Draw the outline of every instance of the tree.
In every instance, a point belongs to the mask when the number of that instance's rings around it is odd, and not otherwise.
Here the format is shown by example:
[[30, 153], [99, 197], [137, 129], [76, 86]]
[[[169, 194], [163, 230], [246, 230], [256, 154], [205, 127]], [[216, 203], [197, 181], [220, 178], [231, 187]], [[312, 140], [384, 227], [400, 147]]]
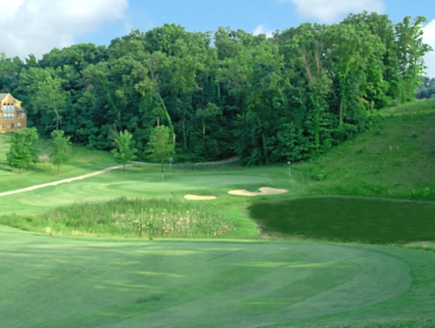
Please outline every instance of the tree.
[[149, 157], [152, 161], [161, 162], [161, 172], [163, 172], [163, 164], [174, 152], [174, 145], [171, 139], [171, 132], [169, 128], [165, 126], [161, 125], [156, 127], [155, 127], [151, 134], [150, 139], [148, 143], [148, 147], [147, 152], [150, 154]]
[[117, 138], [114, 140], [117, 146], [117, 149], [113, 149], [112, 152], [114, 156], [116, 161], [123, 164], [123, 171], [125, 171], [125, 166], [129, 163], [135, 158], [135, 154], [137, 150], [134, 147], [134, 143], [132, 134], [126, 130], [124, 132], [120, 132]]
[[423, 23], [427, 22], [426, 17], [418, 16], [411, 22], [411, 17], [406, 16], [403, 21], [395, 25], [398, 50], [399, 68], [399, 73], [401, 77], [402, 90], [401, 100], [404, 102], [410, 101], [415, 98], [416, 88], [420, 83], [418, 79], [419, 77], [424, 75], [423, 71], [426, 67], [424, 61], [424, 55], [433, 49], [428, 45], [423, 43]]
[[65, 81], [57, 75], [62, 74], [62, 69], [42, 68], [31, 67], [31, 68], [22, 72], [21, 77], [22, 81], [21, 82], [25, 93], [30, 94], [33, 111], [33, 115], [39, 113], [45, 124], [47, 129], [51, 129], [51, 121], [55, 121], [55, 129], [58, 130], [60, 122], [62, 118], [61, 113], [65, 108], [67, 101], [68, 92], [65, 91], [62, 85]]
[[52, 163], [58, 167], [58, 176], [60, 173], [60, 166], [68, 162], [71, 151], [71, 144], [69, 136], [64, 136], [64, 131], [60, 130], [56, 130], [51, 133], [52, 143], [52, 150], [51, 155]]
[[137, 65], [133, 71], [133, 76], [140, 80], [135, 86], [135, 89], [141, 94], [142, 98], [151, 97], [154, 101], [155, 105], [154, 112], [156, 113], [163, 114], [167, 121], [173, 141], [175, 142], [173, 123], [162, 95], [161, 88], [161, 79], [158, 70], [169, 66], [170, 60], [164, 53], [156, 52], [147, 56], [140, 65]]
[[11, 142], [10, 150], [6, 155], [8, 164], [13, 167], [18, 168], [19, 174], [21, 171], [21, 169], [26, 169], [30, 163], [36, 162], [36, 143], [39, 137], [35, 128], [31, 128], [16, 132], [12, 135]]
[[[361, 86], [366, 79], [367, 68], [371, 66], [372, 69], [378, 65], [382, 65], [379, 59], [385, 52], [385, 48], [379, 37], [371, 33], [367, 24], [361, 21], [356, 25], [342, 24], [335, 24], [328, 28], [326, 35], [330, 50], [327, 55], [330, 62], [331, 76], [336, 76], [336, 91], [339, 96], [339, 125], [344, 124], [344, 118], [348, 109], [354, 108], [360, 104], [360, 100], [363, 95]], [[382, 76], [377, 76], [378, 80], [382, 79]]]
[[313, 127], [314, 143], [316, 150], [319, 150], [320, 144], [320, 128], [323, 115], [327, 108], [327, 104], [325, 100], [331, 85], [331, 81], [327, 74], [323, 63], [324, 59], [322, 54], [326, 52], [324, 44], [326, 26], [316, 24], [312, 27], [310, 23], [306, 23], [298, 28], [301, 32], [291, 40], [292, 49], [298, 56], [296, 61], [305, 73], [308, 89], [308, 93], [311, 105], [311, 114], [313, 122]]

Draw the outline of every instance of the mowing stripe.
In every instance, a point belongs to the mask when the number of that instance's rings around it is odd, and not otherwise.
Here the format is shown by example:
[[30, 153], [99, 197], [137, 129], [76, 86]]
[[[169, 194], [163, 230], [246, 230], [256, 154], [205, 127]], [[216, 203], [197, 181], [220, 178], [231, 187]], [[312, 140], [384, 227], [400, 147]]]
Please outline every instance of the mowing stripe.
[[301, 320], [308, 322], [322, 319], [334, 314], [343, 314], [398, 297], [409, 289], [412, 281], [409, 267], [401, 259], [382, 253], [382, 248], [376, 246], [294, 242], [271, 243], [167, 241], [149, 242], [97, 241], [79, 240], [28, 233], [0, 227], [0, 321], [2, 326], [9, 327], [41, 326], [46, 327], [171, 327], [248, 327]]

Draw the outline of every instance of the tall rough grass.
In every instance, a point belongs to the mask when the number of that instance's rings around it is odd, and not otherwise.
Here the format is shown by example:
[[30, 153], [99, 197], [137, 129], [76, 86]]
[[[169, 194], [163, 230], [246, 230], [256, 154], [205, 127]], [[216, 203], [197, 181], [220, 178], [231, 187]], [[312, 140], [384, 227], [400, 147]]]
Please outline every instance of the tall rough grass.
[[31, 231], [41, 231], [52, 234], [88, 235], [97, 236], [113, 235], [135, 237], [147, 237], [151, 239], [155, 237], [217, 237], [222, 236], [235, 229], [233, 222], [222, 215], [215, 208], [198, 203], [170, 200], [160, 200], [130, 199], [120, 198], [109, 202], [99, 203], [83, 202], [61, 207], [37, 217], [27, 217], [5, 216], [0, 218], [0, 223]]

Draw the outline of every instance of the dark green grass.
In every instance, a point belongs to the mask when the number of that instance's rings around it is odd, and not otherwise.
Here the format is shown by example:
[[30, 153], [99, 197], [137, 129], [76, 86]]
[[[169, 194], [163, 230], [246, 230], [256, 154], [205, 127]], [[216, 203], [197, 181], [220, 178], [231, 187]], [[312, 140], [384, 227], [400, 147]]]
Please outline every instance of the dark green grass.
[[378, 199], [345, 197], [313, 197], [308, 198], [268, 202], [258, 202], [250, 207], [250, 216], [259, 223], [264, 232], [289, 237], [297, 237], [310, 239], [385, 244], [403, 244], [415, 241], [435, 240], [435, 204]]

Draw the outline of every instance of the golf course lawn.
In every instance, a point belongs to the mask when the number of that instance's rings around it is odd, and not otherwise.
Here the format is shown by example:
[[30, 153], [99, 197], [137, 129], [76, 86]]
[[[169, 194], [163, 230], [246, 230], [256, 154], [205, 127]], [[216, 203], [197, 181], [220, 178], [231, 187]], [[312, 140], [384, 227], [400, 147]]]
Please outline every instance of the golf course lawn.
[[435, 253], [428, 251], [394, 247], [353, 244], [294, 242], [161, 240], [153, 242], [117, 239], [105, 240], [67, 238], [24, 232], [10, 228], [0, 227], [0, 288], [0, 326], [9, 327], [235, 327], [341, 324], [363, 325], [370, 323], [412, 322], [418, 324], [429, 324], [434, 317], [435, 297]]
[[270, 172], [278, 171], [274, 168], [264, 169], [236, 170], [219, 172], [194, 172], [165, 174], [164, 179], [161, 178], [161, 174], [156, 169], [152, 170], [146, 167], [132, 167], [126, 172], [119, 170], [111, 171], [101, 175], [60, 185], [43, 188], [28, 192], [0, 197], [0, 206], [2, 214], [14, 213], [18, 214], [43, 212], [61, 205], [77, 202], [107, 200], [118, 197], [143, 198], [181, 198], [188, 193], [195, 193], [215, 195], [219, 198], [234, 198], [226, 193], [232, 189], [248, 188], [255, 190], [262, 186], [271, 186], [284, 187], [289, 190], [287, 196], [294, 191], [300, 193], [303, 188], [303, 175], [295, 173], [291, 179], [285, 175], [286, 167], [281, 168], [282, 176], [270, 177]]
[[[279, 236], [265, 238], [253, 220], [266, 225], [268, 231], [285, 233], [292, 218], [287, 204], [306, 197], [305, 176], [295, 168], [289, 177], [286, 165], [255, 168], [166, 173], [163, 179], [157, 170], [147, 167], [129, 167], [125, 173], [118, 169], [90, 178], [31, 191], [0, 197], [1, 213], [10, 216], [38, 216], [60, 206], [91, 201], [105, 201], [121, 197], [132, 199], [150, 199], [161, 198], [187, 203], [184, 194], [215, 195], [218, 199], [204, 202], [213, 211], [221, 211], [233, 220], [236, 229], [227, 235], [225, 240], [211, 239], [165, 239], [156, 237], [152, 242], [144, 238], [102, 237], [98, 238], [67, 236], [71, 233], [53, 232], [44, 225], [32, 232], [0, 226], [0, 326], [11, 327], [291, 327], [297, 326], [318, 327], [427, 327], [435, 324], [435, 253], [432, 248], [396, 246], [361, 244], [354, 241], [388, 244], [418, 242], [422, 235], [408, 239], [376, 240], [353, 237], [348, 240], [333, 237], [337, 227], [358, 216], [364, 213], [361, 209], [352, 209], [341, 216], [330, 216], [325, 226], [308, 221], [308, 227], [319, 226], [313, 230], [326, 235], [305, 235], [303, 240], [279, 240]], [[279, 195], [244, 197], [229, 195], [228, 191], [238, 189], [256, 191], [263, 186], [287, 189], [287, 193]], [[303, 209], [325, 215], [343, 207], [343, 198], [338, 197], [340, 203], [327, 208], [302, 203], [300, 216], [310, 219]], [[381, 238], [388, 236], [389, 223], [395, 220], [389, 216]], [[411, 205], [404, 216], [411, 217], [417, 213]], [[381, 212], [393, 204], [391, 200], [378, 200], [386, 206]], [[397, 215], [403, 214], [402, 202], [398, 202]], [[406, 235], [410, 227], [405, 226], [398, 235]], [[360, 235], [368, 233], [374, 227], [369, 225]], [[429, 222], [420, 221], [419, 232]], [[430, 220], [431, 208], [424, 219]], [[348, 243], [339, 243], [325, 240], [340, 240]], [[367, 217], [363, 222], [368, 223], [374, 218]], [[411, 202], [414, 207], [425, 203]], [[365, 205], [369, 209], [380, 205]]]

